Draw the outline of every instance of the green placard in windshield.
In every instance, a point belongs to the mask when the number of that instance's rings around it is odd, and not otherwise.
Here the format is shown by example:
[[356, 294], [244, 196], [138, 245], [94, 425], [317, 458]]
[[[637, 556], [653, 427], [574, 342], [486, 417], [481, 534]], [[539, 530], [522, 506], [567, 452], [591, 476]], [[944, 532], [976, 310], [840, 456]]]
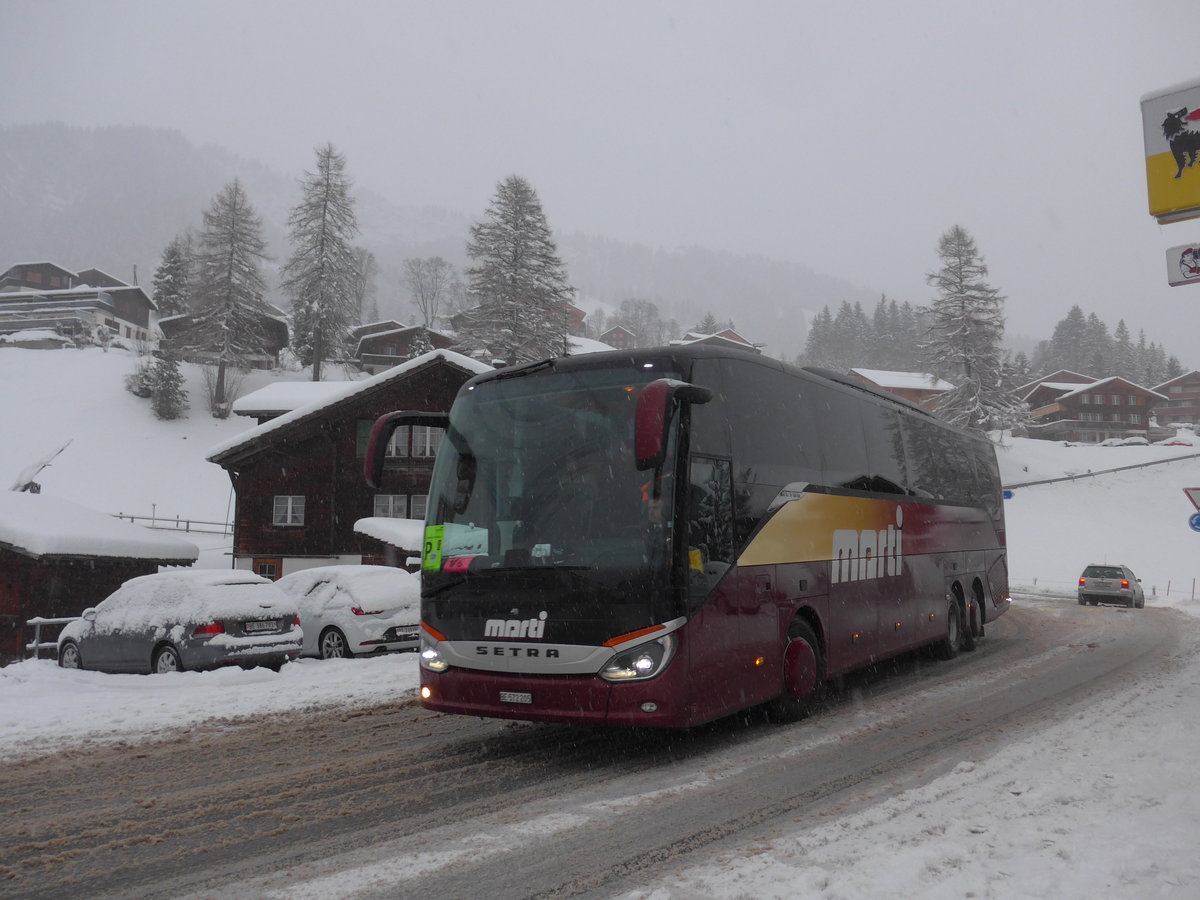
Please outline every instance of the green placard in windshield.
[[437, 572], [441, 570], [442, 560], [442, 548], [444, 529], [444, 525], [425, 526], [424, 535], [424, 542], [422, 558], [422, 567], [423, 571]]

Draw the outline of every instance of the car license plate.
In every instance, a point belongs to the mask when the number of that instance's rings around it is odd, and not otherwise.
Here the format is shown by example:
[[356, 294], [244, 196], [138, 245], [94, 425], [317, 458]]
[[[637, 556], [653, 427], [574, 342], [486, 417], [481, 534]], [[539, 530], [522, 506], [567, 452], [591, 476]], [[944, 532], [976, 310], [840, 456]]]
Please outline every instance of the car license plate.
[[244, 623], [244, 628], [246, 632], [261, 632], [274, 631], [278, 629], [279, 624], [278, 620], [260, 620], [256, 621], [249, 621]]
[[523, 692], [501, 691], [499, 694], [500, 701], [505, 703], [524, 704], [532, 704], [532, 694], [528, 692]]

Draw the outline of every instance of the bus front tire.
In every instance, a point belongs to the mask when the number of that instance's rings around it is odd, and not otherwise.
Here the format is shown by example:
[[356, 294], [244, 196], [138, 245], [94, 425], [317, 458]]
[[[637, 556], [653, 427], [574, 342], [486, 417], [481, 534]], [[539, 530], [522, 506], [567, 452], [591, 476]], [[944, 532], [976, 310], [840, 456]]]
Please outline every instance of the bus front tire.
[[815, 634], [809, 625], [801, 620], [795, 620], [789, 629], [788, 641], [784, 648], [783, 659], [782, 692], [768, 704], [768, 713], [772, 721], [780, 723], [795, 722], [811, 714], [824, 686], [824, 663], [821, 648]]

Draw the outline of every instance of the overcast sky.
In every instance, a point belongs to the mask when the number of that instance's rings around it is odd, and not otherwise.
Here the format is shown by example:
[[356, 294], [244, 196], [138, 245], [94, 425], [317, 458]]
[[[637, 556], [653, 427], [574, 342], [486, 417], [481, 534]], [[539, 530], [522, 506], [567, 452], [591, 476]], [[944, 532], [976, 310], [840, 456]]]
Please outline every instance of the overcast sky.
[[692, 244], [791, 260], [912, 302], [927, 302], [938, 236], [956, 222], [973, 234], [1007, 303], [1009, 331], [1043, 338], [1074, 302], [1114, 324], [1121, 317], [1199, 368], [1200, 286], [1166, 287], [1165, 249], [1200, 239], [1198, 222], [1158, 226], [1147, 211], [1139, 98], [1146, 92], [1200, 76], [1196, 0], [1047, 0], [872, 2], [622, 2], [466, 2], [198, 0], [2, 0], [0, 13], [6, 46], [0, 57], [0, 123], [59, 121], [81, 125], [140, 124], [178, 128], [197, 144], [215, 143], [291, 175], [313, 166], [313, 147], [330, 140], [343, 152], [356, 183], [405, 204], [438, 206], [479, 217], [504, 175], [519, 173], [535, 185], [555, 233], [583, 232], [670, 248]]

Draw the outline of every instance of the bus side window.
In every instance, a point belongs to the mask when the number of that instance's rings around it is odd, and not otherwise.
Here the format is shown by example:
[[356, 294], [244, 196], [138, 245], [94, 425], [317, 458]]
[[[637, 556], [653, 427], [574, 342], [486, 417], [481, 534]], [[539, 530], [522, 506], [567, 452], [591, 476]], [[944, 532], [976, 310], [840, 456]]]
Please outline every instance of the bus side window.
[[701, 602], [733, 563], [734, 547], [731, 466], [729, 460], [697, 456], [691, 457], [688, 505], [688, 561], [692, 601]]

